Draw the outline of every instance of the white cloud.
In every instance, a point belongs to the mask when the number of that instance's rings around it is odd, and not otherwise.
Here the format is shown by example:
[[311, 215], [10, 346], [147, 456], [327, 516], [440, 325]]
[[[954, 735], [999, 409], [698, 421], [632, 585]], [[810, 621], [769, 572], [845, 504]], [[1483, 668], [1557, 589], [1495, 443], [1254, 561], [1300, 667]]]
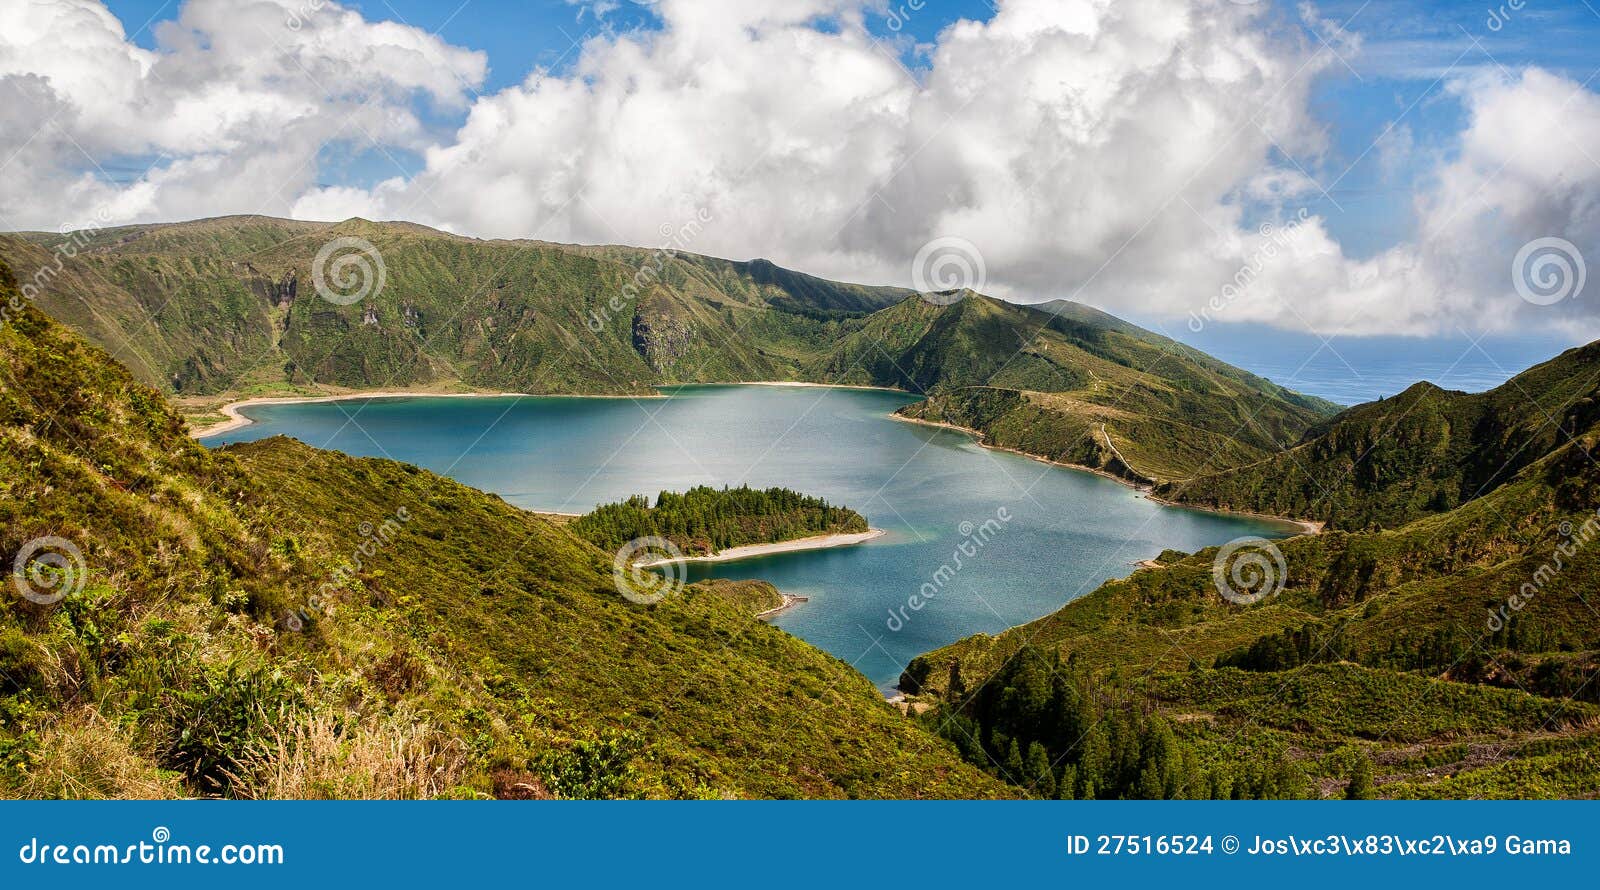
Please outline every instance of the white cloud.
[[1539, 238], [1559, 238], [1571, 243], [1587, 262], [1600, 262], [1600, 112], [1600, 96], [1566, 79], [1536, 69], [1517, 74], [1478, 75], [1453, 87], [1465, 101], [1470, 119], [1454, 159], [1441, 165], [1414, 199], [1417, 228], [1414, 238], [1366, 260], [1349, 259], [1318, 218], [1307, 224], [1280, 261], [1267, 263], [1260, 279], [1226, 310], [1225, 318], [1310, 328], [1323, 333], [1467, 333], [1551, 324], [1594, 337], [1599, 280], [1552, 306], [1533, 305], [1518, 295], [1515, 276], [1536, 275], [1538, 270], [1512, 269], [1522, 245]]
[[[414, 110], [419, 98], [444, 107], [465, 108], [467, 93], [485, 77], [485, 56], [451, 46], [421, 31], [392, 23], [372, 23], [337, 5], [276, 0], [188, 0], [177, 20], [156, 26], [156, 51], [146, 51], [128, 40], [121, 23], [96, 0], [24, 0], [0, 5], [0, 95], [27, 97], [18, 123], [0, 132], [0, 158], [12, 157], [0, 195], [0, 219], [11, 226], [52, 228], [100, 217], [111, 221], [182, 218], [243, 211], [288, 213], [293, 199], [316, 182], [318, 151], [338, 140], [420, 150], [432, 142]], [[117, 186], [97, 169], [120, 159], [134, 159], [152, 172], [128, 186]]]
[[[1009, 0], [989, 23], [961, 22], [944, 30], [921, 83], [865, 31], [856, 6], [837, 2], [708, 3], [667, 0], [659, 6], [665, 30], [592, 40], [570, 77], [539, 75], [476, 104], [454, 142], [430, 152], [422, 174], [357, 195], [345, 189], [311, 194], [295, 210], [306, 215], [362, 214], [426, 219], [459, 232], [576, 241], [655, 243], [659, 231], [705, 206], [713, 219], [693, 249], [743, 257], [764, 256], [822, 274], [906, 284], [917, 248], [942, 234], [963, 236], [984, 250], [996, 289], [1014, 297], [1040, 299], [1068, 294], [1120, 250], [1144, 269], [1139, 289], [1158, 292], [1164, 277], [1188, 275], [1197, 261], [1191, 251], [1237, 223], [1230, 196], [1247, 182], [1293, 194], [1304, 190], [1303, 175], [1273, 168], [1266, 158], [1275, 143], [1291, 150], [1316, 151], [1321, 134], [1305, 113], [1307, 89], [1327, 58], [1314, 58], [1298, 37], [1265, 27], [1259, 10], [1231, 3], [1182, 0]], [[830, 13], [839, 19], [825, 34], [808, 23]]]
[[[1510, 259], [1527, 239], [1556, 234], [1600, 255], [1595, 207], [1600, 181], [1584, 147], [1600, 144], [1600, 97], [1549, 73], [1475, 77], [1454, 87], [1470, 118], [1458, 147], [1417, 191], [1415, 238], [1367, 259], [1347, 256], [1322, 219], [1310, 215], [1266, 262], [1255, 215], [1287, 214], [1321, 189], [1287, 154], [1313, 167], [1324, 146], [1324, 125], [1309, 113], [1314, 78], [1343, 66], [1321, 40], [1351, 58], [1361, 46], [1304, 8], [1305, 31], [1256, 6], [1217, 0], [1005, 0], [990, 22], [956, 22], [941, 33], [915, 76], [863, 24], [883, 6], [856, 0], [661, 0], [661, 29], [593, 38], [569, 73], [532, 72], [523, 83], [467, 102], [484, 75], [484, 58], [403, 26], [369, 22], [349, 10], [255, 0], [191, 0], [151, 54], [132, 45], [97, 2], [57, 0], [0, 13], [0, 151], [18, 153], [0, 200], [6, 223], [51, 225], [100, 202], [122, 219], [168, 219], [248, 210], [320, 218], [404, 218], [482, 236], [656, 245], [663, 229], [710, 217], [689, 250], [736, 257], [762, 256], [821, 275], [908, 285], [917, 249], [935, 237], [961, 236], [982, 250], [992, 292], [1027, 302], [1067, 296], [1117, 311], [1185, 317], [1228, 295], [1212, 317], [1342, 333], [1448, 332], [1461, 316], [1474, 328], [1587, 317], [1580, 299], [1538, 310], [1514, 296]], [[419, 151], [425, 168], [366, 188], [315, 186], [317, 152], [336, 139]], [[171, 162], [128, 188], [84, 175], [72, 141], [94, 157], [167, 153]], [[466, 110], [456, 133], [428, 133], [415, 111], [418, 99]], [[1379, 154], [1399, 158], [1412, 138], [1403, 121]], [[1247, 267], [1249, 287], [1223, 291]], [[47, 119], [44, 137], [23, 143]]]

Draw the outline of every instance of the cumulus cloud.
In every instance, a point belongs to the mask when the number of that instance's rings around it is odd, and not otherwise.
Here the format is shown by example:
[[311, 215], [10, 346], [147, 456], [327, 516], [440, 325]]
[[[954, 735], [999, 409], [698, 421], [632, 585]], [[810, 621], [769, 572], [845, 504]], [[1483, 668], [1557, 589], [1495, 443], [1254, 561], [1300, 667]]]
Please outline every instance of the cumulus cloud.
[[[1452, 87], [1466, 104], [1469, 124], [1459, 139], [1454, 159], [1437, 168], [1414, 200], [1417, 229], [1414, 238], [1366, 259], [1350, 259], [1319, 218], [1311, 217], [1288, 238], [1241, 240], [1241, 248], [1261, 252], [1263, 242], [1282, 241], [1282, 249], [1265, 263], [1246, 262], [1241, 268], [1261, 268], [1251, 286], [1225, 294], [1219, 316], [1307, 328], [1324, 333], [1466, 333], [1550, 324], [1592, 336], [1596, 317], [1593, 283], [1580, 292], [1580, 264], [1600, 258], [1600, 168], [1594, 147], [1600, 144], [1600, 96], [1565, 78], [1534, 69], [1519, 73], [1481, 73]], [[1515, 264], [1525, 245], [1540, 239], [1559, 239], [1571, 246], [1523, 256], [1532, 263]], [[1540, 254], [1560, 262], [1564, 253], [1568, 269], [1539, 262]]]
[[[661, 28], [591, 38], [569, 72], [534, 71], [520, 84], [467, 101], [483, 77], [484, 57], [399, 25], [369, 22], [345, 8], [260, 0], [190, 0], [150, 53], [129, 44], [115, 18], [91, 0], [36, 1], [0, 14], [0, 145], [40, 188], [0, 190], [5, 221], [48, 219], [100, 202], [123, 219], [166, 219], [250, 210], [329, 220], [353, 216], [415, 220], [470, 235], [653, 245], [688, 220], [708, 220], [687, 250], [744, 258], [762, 256], [821, 275], [910, 285], [913, 259], [930, 240], [960, 237], [982, 251], [989, 292], [1026, 302], [1066, 296], [1125, 313], [1266, 323], [1329, 333], [1446, 333], [1465, 314], [1475, 327], [1585, 318], [1578, 299], [1544, 309], [1517, 298], [1509, 266], [1521, 243], [1550, 234], [1596, 249], [1597, 170], [1584, 146], [1600, 145], [1600, 97], [1543, 71], [1475, 76], [1454, 86], [1469, 115], [1458, 149], [1418, 187], [1415, 238], [1371, 257], [1349, 257], [1320, 217], [1293, 213], [1321, 188], [1292, 157], [1315, 168], [1326, 126], [1310, 114], [1310, 89], [1321, 74], [1360, 45], [1306, 9], [1295, 23], [1261, 5], [1214, 0], [1004, 0], [990, 21], [946, 26], [913, 72], [866, 27], [884, 4], [865, 0], [663, 0], [652, 7]], [[315, 185], [318, 151], [339, 139], [419, 152], [424, 167], [365, 187]], [[80, 158], [143, 154], [167, 154], [157, 171], [125, 187], [85, 173]], [[417, 116], [418, 102], [462, 109], [455, 132], [432, 134]], [[1402, 123], [1384, 154], [1411, 140]]]
[[[1230, 197], [1246, 183], [1275, 199], [1305, 190], [1305, 176], [1270, 163], [1274, 149], [1315, 153], [1322, 134], [1305, 112], [1307, 89], [1327, 58], [1314, 56], [1298, 35], [1266, 25], [1260, 9], [1216, 0], [1009, 0], [988, 23], [962, 21], [944, 30], [920, 79], [868, 33], [856, 3], [664, 1], [661, 32], [600, 37], [587, 45], [575, 70], [561, 78], [543, 73], [476, 104], [453, 142], [429, 152], [424, 172], [362, 192], [340, 189], [308, 194], [295, 209], [306, 216], [421, 216], [455, 231], [573, 241], [655, 242], [659, 231], [705, 207], [712, 219], [693, 248], [744, 257], [761, 255], [827, 275], [907, 284], [918, 247], [942, 235], [966, 237], [986, 255], [993, 290], [1024, 300], [1064, 296], [1099, 280], [1146, 304], [1210, 260], [1194, 250], [1235, 227], [1240, 208]], [[818, 16], [833, 17], [832, 28], [813, 27]]]
[[[468, 94], [484, 77], [487, 59], [480, 53], [457, 48], [419, 30], [389, 22], [373, 23], [337, 5], [276, 0], [187, 0], [176, 20], [156, 26], [154, 52], [131, 43], [121, 24], [98, 0], [22, 0], [0, 6], [0, 93], [8, 124], [0, 134], [0, 158], [10, 157], [0, 198], [0, 218], [11, 227], [57, 228], [94, 218], [109, 221], [176, 219], [232, 212], [289, 212], [294, 199], [316, 183], [318, 153], [333, 142], [422, 150], [433, 140], [417, 116], [418, 103], [464, 109]], [[124, 185], [104, 169], [121, 162], [149, 172]]]

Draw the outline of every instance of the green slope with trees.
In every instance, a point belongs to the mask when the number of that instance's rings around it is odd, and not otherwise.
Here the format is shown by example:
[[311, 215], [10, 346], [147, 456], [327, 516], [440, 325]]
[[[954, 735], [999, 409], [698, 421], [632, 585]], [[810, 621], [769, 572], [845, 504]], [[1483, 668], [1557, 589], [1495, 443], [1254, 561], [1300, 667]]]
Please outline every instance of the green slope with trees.
[[[1500, 486], [1453, 509], [1384, 530], [1329, 532], [1282, 541], [1282, 590], [1252, 605], [1238, 605], [1221, 596], [1213, 573], [1218, 550], [1162, 554], [1159, 567], [1111, 582], [1045, 618], [995, 636], [972, 637], [914, 660], [901, 682], [941, 704], [930, 723], [956, 739], [971, 759], [1008, 778], [1013, 742], [1025, 767], [1037, 742], [1055, 766], [1049, 781], [1054, 792], [1136, 797], [1158, 787], [1145, 773], [1154, 769], [1165, 796], [1175, 787], [1164, 777], [1181, 774], [1178, 796], [1263, 794], [1265, 774], [1295, 794], [1331, 795], [1375, 777], [1375, 792], [1388, 797], [1600, 795], [1600, 690], [1592, 681], [1600, 664], [1600, 517], [1600, 425], [1592, 423], [1532, 458]], [[1024, 770], [1022, 784], [1042, 785], [1043, 773]], [[1066, 740], [1086, 721], [1101, 728]]]
[[[228, 217], [175, 224], [115, 228], [83, 233], [0, 235], [0, 250], [27, 284], [37, 284], [40, 308], [79, 329], [150, 384], [178, 397], [267, 392], [293, 388], [465, 387], [551, 393], [641, 393], [656, 383], [795, 378], [799, 363], [832, 337], [842, 321], [890, 305], [908, 292], [829, 282], [759, 261], [740, 263], [670, 251], [470, 239], [404, 223], [310, 223], [258, 217]], [[363, 298], [344, 306], [320, 297], [314, 284], [318, 251], [337, 238], [364, 239], [381, 257], [382, 288], [375, 272], [325, 263], [324, 281], [374, 284]], [[331, 288], [343, 298], [359, 296], [362, 288]], [[58, 263], [61, 244], [72, 245], [71, 257]]]
[[[904, 719], [850, 666], [754, 619], [776, 592], [748, 585], [695, 585], [650, 607], [627, 602], [613, 588], [611, 556], [547, 520], [415, 467], [321, 451], [281, 437], [213, 452], [196, 444], [160, 394], [20, 299], [0, 265], [0, 301], [9, 304], [0, 339], [0, 552], [8, 567], [29, 542], [53, 535], [59, 562], [31, 561], [0, 597], [0, 797], [433, 797], [653, 796], [846, 797], [990, 796], [1015, 792], [961, 760], [951, 745]], [[53, 603], [17, 596], [24, 583], [37, 594], [66, 593]]]
[[[972, 295], [943, 310], [907, 303], [874, 315], [868, 323], [884, 319], [883, 329], [857, 343], [845, 342], [833, 365], [844, 364], [853, 349], [860, 354], [860, 366], [883, 374], [871, 356], [931, 398], [900, 410], [909, 418], [977, 430], [986, 443], [1057, 461], [1098, 469], [1137, 482], [1187, 478], [1202, 472], [1257, 461], [1279, 451], [1335, 409], [1331, 404], [1295, 393], [1184, 346], [1082, 306], [1057, 301], [1048, 311]], [[932, 317], [923, 334], [912, 339], [913, 324], [890, 313]]]
[[1164, 484], [1156, 489], [1158, 496], [1183, 503], [1315, 519], [1344, 530], [1396, 526], [1424, 516], [1448, 511], [1513, 479], [1518, 472], [1600, 421], [1600, 342], [1573, 349], [1513, 377], [1506, 383], [1480, 395], [1448, 391], [1420, 382], [1397, 396], [1357, 406], [1311, 428], [1295, 446], [1251, 464]]

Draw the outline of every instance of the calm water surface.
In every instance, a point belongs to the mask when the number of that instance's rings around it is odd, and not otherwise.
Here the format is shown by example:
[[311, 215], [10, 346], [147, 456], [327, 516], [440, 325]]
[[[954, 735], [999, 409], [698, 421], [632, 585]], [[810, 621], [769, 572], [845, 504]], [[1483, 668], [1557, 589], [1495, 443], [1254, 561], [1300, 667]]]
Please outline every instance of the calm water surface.
[[[682, 388], [661, 399], [537, 398], [403, 398], [246, 408], [256, 424], [205, 441], [214, 446], [283, 433], [322, 448], [415, 463], [533, 510], [579, 512], [630, 495], [708, 485], [786, 486], [854, 508], [889, 535], [864, 545], [692, 567], [691, 577], [759, 578], [809, 598], [773, 623], [849, 662], [886, 690], [913, 656], [977, 632], [994, 633], [1041, 616], [1168, 547], [1191, 551], [1248, 534], [1283, 535], [1283, 526], [1162, 506], [1109, 479], [981, 448], [966, 434], [892, 420], [891, 412], [912, 398], [880, 391], [752, 386], [705, 386]], [[956, 551], [973, 529], [992, 519], [990, 540], [957, 568]], [[931, 582], [938, 590], [920, 610], [906, 607], [910, 597]]]

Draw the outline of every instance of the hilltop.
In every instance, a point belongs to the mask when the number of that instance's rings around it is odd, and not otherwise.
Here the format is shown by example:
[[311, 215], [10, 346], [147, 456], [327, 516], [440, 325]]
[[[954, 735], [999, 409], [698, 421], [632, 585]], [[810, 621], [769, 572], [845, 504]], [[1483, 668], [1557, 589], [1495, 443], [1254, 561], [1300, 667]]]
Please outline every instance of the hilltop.
[[[183, 223], [113, 228], [84, 233], [0, 235], [0, 252], [17, 269], [51, 268], [53, 246], [65, 241], [83, 246], [41, 289], [38, 305], [98, 343], [148, 384], [179, 397], [337, 387], [347, 389], [447, 386], [546, 393], [643, 393], [654, 383], [790, 379], [845, 318], [884, 308], [909, 292], [840, 284], [782, 269], [764, 261], [734, 262], [669, 250], [582, 247], [537, 241], [477, 240], [405, 223], [313, 223], [258, 217], [227, 217]], [[376, 252], [375, 258], [355, 249], [335, 251], [320, 268], [331, 302], [315, 288], [318, 252], [337, 239], [361, 239]]]
[[[974, 296], [941, 310], [907, 302], [874, 315], [871, 350], [894, 356], [884, 361], [931, 397], [900, 411], [907, 418], [964, 427], [980, 433], [985, 443], [1060, 462], [1098, 469], [1137, 483], [1186, 478], [1202, 472], [1257, 461], [1282, 449], [1336, 409], [1329, 403], [1291, 391], [1170, 340], [1082, 305], [1058, 301], [1041, 309]], [[934, 316], [925, 333], [912, 339], [916, 326], [893, 315]]]

